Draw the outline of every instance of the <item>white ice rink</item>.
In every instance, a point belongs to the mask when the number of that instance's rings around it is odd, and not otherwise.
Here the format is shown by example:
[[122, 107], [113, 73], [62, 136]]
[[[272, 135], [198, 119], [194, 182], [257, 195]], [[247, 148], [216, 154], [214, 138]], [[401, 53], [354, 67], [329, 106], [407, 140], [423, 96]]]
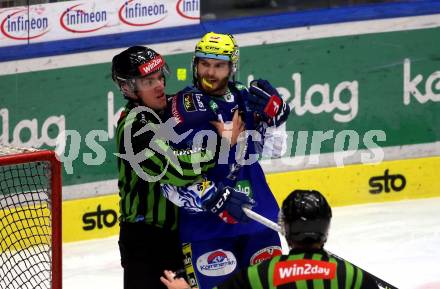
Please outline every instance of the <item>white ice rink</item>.
[[[346, 259], [395, 286], [402, 289], [440, 289], [440, 198], [417, 200], [334, 208], [332, 225], [326, 249]], [[67, 244], [63, 245], [63, 289], [94, 289], [98, 288], [115, 289], [122, 289], [122, 271], [119, 264], [119, 255], [116, 237], [105, 239]]]

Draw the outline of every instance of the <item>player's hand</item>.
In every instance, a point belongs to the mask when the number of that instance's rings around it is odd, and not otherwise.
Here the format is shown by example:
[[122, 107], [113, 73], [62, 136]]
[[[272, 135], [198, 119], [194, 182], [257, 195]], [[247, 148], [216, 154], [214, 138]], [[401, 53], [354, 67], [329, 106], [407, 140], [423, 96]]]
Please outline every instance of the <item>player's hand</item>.
[[250, 208], [255, 205], [255, 201], [249, 197], [245, 194], [238, 191], [233, 188], [229, 187], [225, 187], [218, 191], [216, 195], [215, 195], [204, 203], [203, 206], [209, 211], [215, 214], [218, 214], [219, 216], [224, 222], [232, 224], [241, 223], [248, 223], [251, 219], [247, 216], [243, 210], [243, 206]]
[[[168, 270], [164, 270], [164, 276], [160, 277], [161, 282], [169, 289], [191, 289], [190, 285], [188, 284], [184, 278], [180, 278], [175, 276], [177, 275], [173, 272]], [[197, 288], [192, 288], [195, 289]]]
[[229, 142], [231, 146], [235, 145], [240, 134], [242, 132], [245, 130], [245, 124], [242, 119], [237, 109], [234, 113], [233, 117], [231, 122], [223, 123], [225, 122], [217, 121], [212, 121], [210, 122], [216, 129], [219, 135], [224, 138], [228, 139]]
[[249, 109], [252, 111], [259, 113], [268, 124], [278, 126], [286, 121], [290, 112], [290, 108], [283, 100], [276, 89], [266, 80], [259, 79], [251, 82], [249, 89], [249, 94], [246, 102]]

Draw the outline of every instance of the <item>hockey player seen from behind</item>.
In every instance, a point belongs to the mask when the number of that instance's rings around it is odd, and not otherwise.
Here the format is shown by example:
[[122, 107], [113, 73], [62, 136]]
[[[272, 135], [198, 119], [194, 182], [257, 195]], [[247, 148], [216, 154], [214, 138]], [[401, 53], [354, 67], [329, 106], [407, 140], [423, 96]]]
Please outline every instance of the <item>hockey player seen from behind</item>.
[[[253, 207], [254, 211], [274, 221], [277, 220], [279, 208], [274, 197], [269, 188], [261, 167], [257, 160], [267, 136], [266, 128], [280, 126], [287, 118], [290, 110], [273, 86], [265, 80], [254, 81], [249, 89], [235, 81], [239, 57], [239, 49], [232, 35], [209, 32], [197, 43], [193, 59], [193, 84], [178, 93], [172, 100], [172, 116], [177, 120], [176, 131], [180, 134], [192, 131], [183, 141], [173, 144], [176, 149], [196, 151], [210, 145], [209, 140], [210, 132], [223, 131], [221, 143], [217, 143], [216, 166], [204, 175], [206, 181], [190, 186], [179, 187], [170, 185], [162, 186], [164, 194], [180, 207], [180, 237], [183, 244], [187, 273], [191, 286], [198, 286], [203, 289], [211, 288], [227, 279], [240, 270], [281, 253], [280, 240], [277, 233], [248, 218], [241, 206]], [[245, 131], [237, 144], [227, 145], [222, 141], [228, 138], [228, 124], [235, 121], [239, 117], [244, 124]], [[214, 127], [211, 121], [220, 121]]]
[[[277, 256], [260, 264], [251, 266], [237, 274], [225, 282], [214, 288], [221, 289], [293, 288], [316, 289], [321, 288], [342, 289], [356, 288], [361, 289], [378, 289], [379, 287], [369, 274], [348, 262], [337, 258], [326, 252], [323, 247], [326, 242], [332, 214], [331, 209], [324, 196], [319, 191], [295, 190], [283, 202], [279, 220], [281, 227], [291, 249], [288, 255]], [[174, 273], [170, 271], [165, 271], [165, 276], [160, 279], [170, 289], [186, 289], [190, 287], [183, 278], [174, 278]]]

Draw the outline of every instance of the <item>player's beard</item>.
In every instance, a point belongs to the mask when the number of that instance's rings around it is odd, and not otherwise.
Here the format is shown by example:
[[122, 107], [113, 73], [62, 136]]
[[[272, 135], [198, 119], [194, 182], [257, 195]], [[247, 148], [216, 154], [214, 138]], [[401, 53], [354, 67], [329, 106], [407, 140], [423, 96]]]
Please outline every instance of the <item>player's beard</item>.
[[224, 95], [227, 89], [227, 85], [228, 83], [229, 77], [227, 77], [215, 82], [216, 83], [211, 83], [210, 81], [205, 78], [201, 77], [199, 77], [200, 88], [205, 92], [209, 94], [214, 95], [220, 96]]

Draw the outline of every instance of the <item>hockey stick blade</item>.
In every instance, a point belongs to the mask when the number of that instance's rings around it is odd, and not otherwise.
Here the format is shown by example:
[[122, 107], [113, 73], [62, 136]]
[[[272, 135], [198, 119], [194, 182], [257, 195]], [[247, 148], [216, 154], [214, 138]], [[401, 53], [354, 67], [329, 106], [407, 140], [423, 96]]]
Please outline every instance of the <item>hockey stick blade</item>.
[[[276, 223], [257, 213], [246, 207], [242, 207], [243, 210], [248, 217], [261, 224], [279, 233], [283, 233], [281, 231], [281, 227]], [[383, 289], [398, 289], [398, 288], [386, 282], [372, 274], [364, 270], [364, 272], [372, 277], [380, 288]], [[346, 261], [346, 260], [328, 251], [327, 252], [333, 257], [342, 261]]]

